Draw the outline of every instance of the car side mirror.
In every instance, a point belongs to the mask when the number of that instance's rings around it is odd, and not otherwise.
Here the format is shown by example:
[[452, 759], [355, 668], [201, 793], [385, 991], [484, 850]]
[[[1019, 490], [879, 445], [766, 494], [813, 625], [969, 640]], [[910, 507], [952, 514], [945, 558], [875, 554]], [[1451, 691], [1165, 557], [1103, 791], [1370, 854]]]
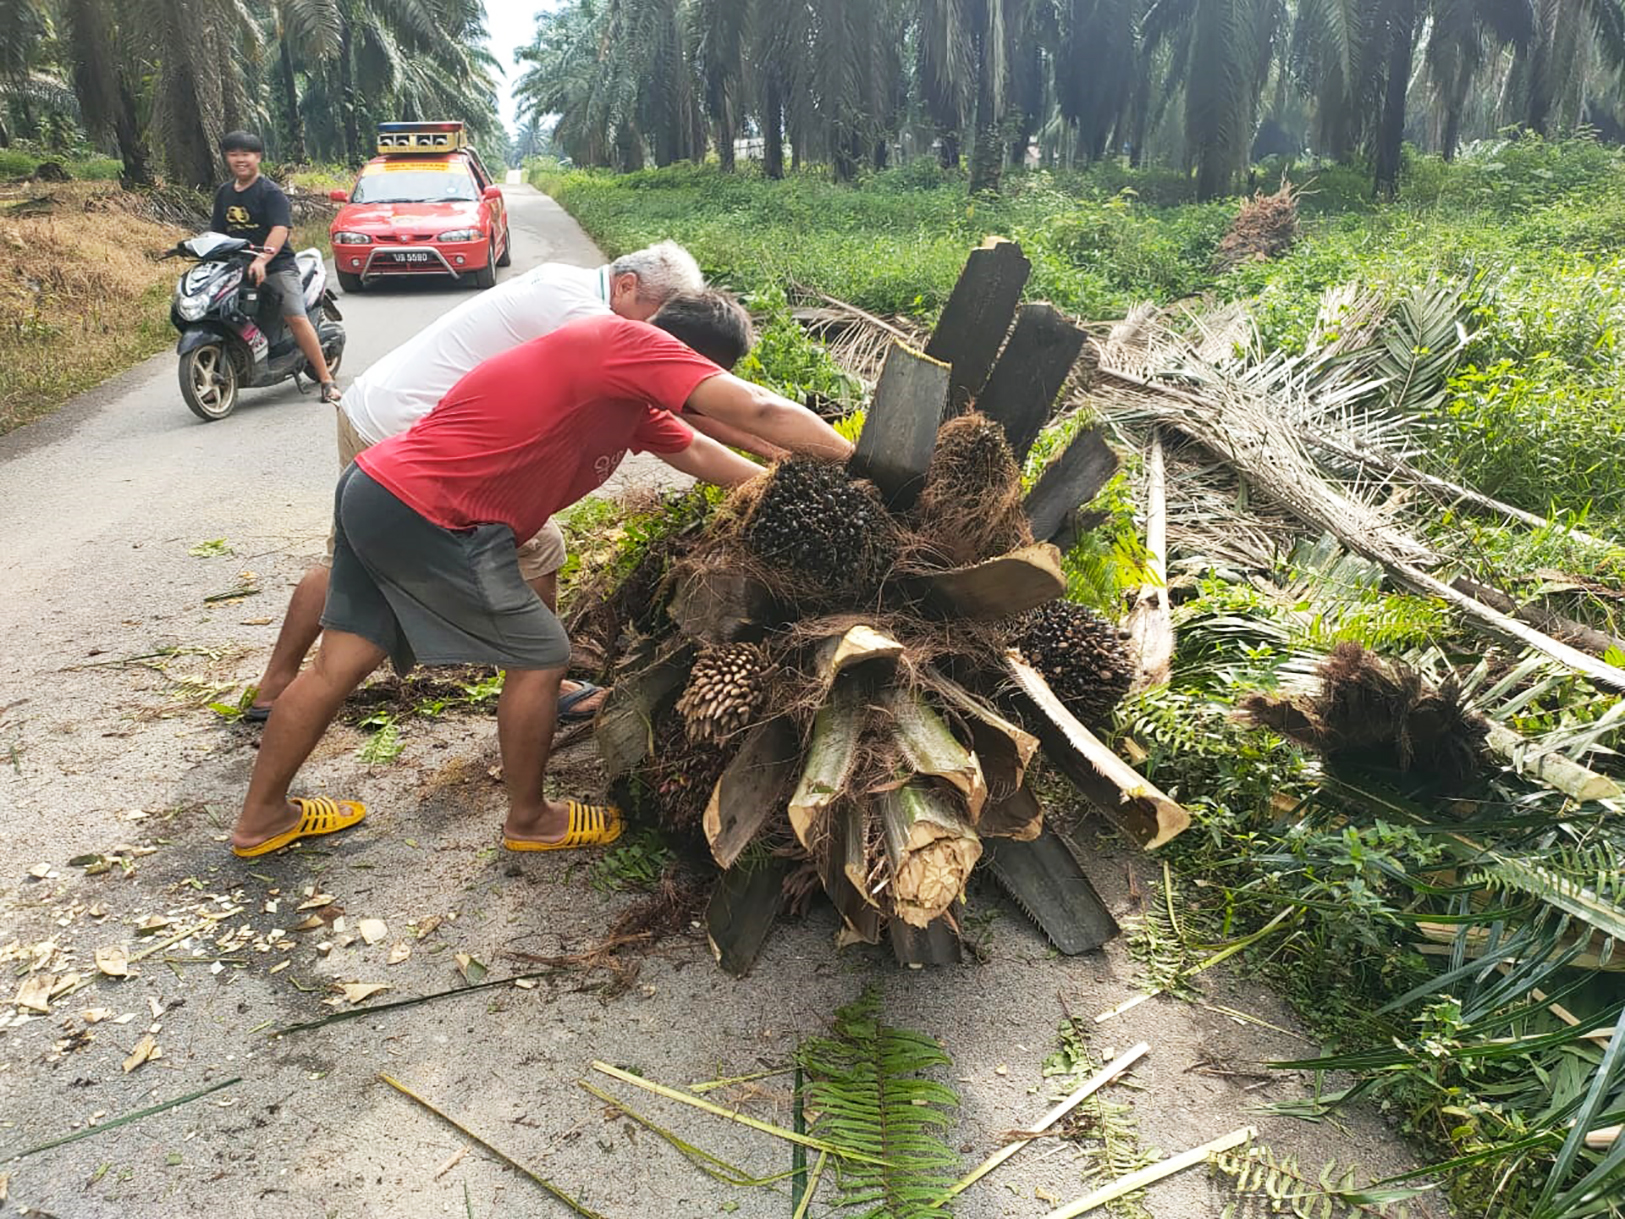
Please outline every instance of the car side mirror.
[[482, 198], [486, 200], [499, 200], [503, 198], [503, 192], [499, 186], [492, 184], [485, 187], [482, 192]]
[[343, 190], [335, 189], [330, 191], [328, 196], [330, 200], [338, 203], [345, 203], [349, 202], [349, 193]]

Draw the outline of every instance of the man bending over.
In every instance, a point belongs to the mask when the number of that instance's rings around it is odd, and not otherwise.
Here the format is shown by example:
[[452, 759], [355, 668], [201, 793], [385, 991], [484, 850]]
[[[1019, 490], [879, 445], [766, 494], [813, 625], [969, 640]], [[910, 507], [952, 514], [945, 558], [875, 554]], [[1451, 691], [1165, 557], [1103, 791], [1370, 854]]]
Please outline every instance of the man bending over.
[[366, 815], [359, 802], [288, 798], [289, 785], [350, 692], [385, 658], [403, 672], [412, 665], [496, 665], [507, 671], [498, 707], [498, 737], [509, 804], [502, 839], [509, 850], [534, 851], [608, 843], [622, 832], [618, 809], [545, 796], [545, 775], [570, 644], [555, 615], [522, 579], [517, 540], [532, 537], [549, 518], [603, 484], [630, 449], [653, 451], [674, 468], [703, 481], [732, 487], [760, 473], [758, 467], [683, 422], [695, 411], [795, 453], [845, 461], [853, 447], [809, 410], [724, 372], [747, 348], [750, 322], [736, 303], [716, 292], [674, 298], [647, 324], [610, 316], [578, 322], [484, 362], [412, 429], [362, 452], [340, 480], [335, 501], [335, 549], [317, 656], [283, 691], [266, 729], [232, 842], [238, 856], [260, 855], [305, 837], [348, 828]]
[[[663, 242], [592, 269], [548, 262], [468, 300], [377, 361], [345, 391], [336, 416], [340, 472], [369, 447], [405, 431], [425, 415], [467, 374], [486, 360], [574, 321], [612, 314], [645, 321], [676, 294], [703, 291], [703, 277], [691, 254], [672, 242]], [[331, 534], [324, 563], [308, 570], [296, 588], [247, 720], [263, 722], [283, 689], [292, 681], [320, 632], [320, 618], [327, 592], [333, 543]], [[567, 557], [562, 530], [550, 519], [533, 535], [519, 540], [518, 560], [525, 582], [556, 612], [557, 574]], [[589, 683], [566, 683], [559, 710], [568, 718], [590, 718], [604, 694]], [[714, 427], [710, 431], [725, 442], [770, 457], [759, 443]]]

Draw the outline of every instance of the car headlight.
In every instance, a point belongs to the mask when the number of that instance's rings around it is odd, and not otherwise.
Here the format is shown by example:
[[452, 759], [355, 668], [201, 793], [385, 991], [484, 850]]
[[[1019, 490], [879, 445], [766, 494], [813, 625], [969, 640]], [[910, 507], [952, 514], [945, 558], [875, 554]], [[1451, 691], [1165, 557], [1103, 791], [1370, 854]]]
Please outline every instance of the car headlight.
[[466, 228], [440, 233], [435, 240], [443, 242], [467, 242], [479, 240], [482, 235], [480, 230], [475, 228]]
[[176, 311], [183, 320], [192, 321], [201, 318], [208, 308], [209, 302], [209, 292], [182, 295], [176, 302]]
[[369, 244], [373, 241], [369, 235], [361, 233], [345, 231], [333, 233], [333, 241], [337, 244]]

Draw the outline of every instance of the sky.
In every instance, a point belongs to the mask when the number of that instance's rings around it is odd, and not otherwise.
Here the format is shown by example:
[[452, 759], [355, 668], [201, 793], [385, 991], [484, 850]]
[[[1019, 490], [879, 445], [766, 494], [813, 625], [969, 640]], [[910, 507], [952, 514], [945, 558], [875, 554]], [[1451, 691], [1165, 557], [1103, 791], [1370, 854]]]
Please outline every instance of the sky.
[[530, 43], [535, 30], [535, 14], [559, 7], [560, 0], [485, 0], [486, 22], [489, 33], [488, 46], [505, 74], [498, 80], [499, 111], [503, 121], [511, 128], [517, 126], [512, 99], [512, 87], [520, 72], [513, 60], [514, 50]]

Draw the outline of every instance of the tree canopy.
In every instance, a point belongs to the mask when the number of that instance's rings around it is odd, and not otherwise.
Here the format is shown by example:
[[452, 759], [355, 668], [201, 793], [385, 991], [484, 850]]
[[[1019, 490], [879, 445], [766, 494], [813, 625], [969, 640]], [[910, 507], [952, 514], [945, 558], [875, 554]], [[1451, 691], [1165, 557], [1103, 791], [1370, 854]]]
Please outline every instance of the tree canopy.
[[373, 125], [380, 120], [460, 118], [484, 151], [504, 161], [508, 139], [496, 115], [493, 57], [484, 49], [485, 15], [481, 0], [0, 0], [0, 146], [21, 135], [55, 148], [78, 131], [120, 158], [128, 181], [149, 182], [156, 170], [179, 182], [205, 188], [222, 177], [218, 140], [228, 129], [247, 128], [261, 133], [271, 157], [300, 163], [312, 158], [356, 164], [371, 153]]
[[518, 56], [524, 68], [516, 94], [530, 117], [556, 116], [555, 147], [578, 163], [628, 169], [712, 155], [730, 169], [741, 146], [762, 159], [768, 175], [782, 174], [786, 144], [792, 159], [826, 162], [839, 180], [887, 163], [895, 153], [933, 153], [949, 166], [967, 157], [972, 189], [996, 189], [1002, 167], [1034, 157], [1067, 166], [1114, 155], [1188, 168], [1205, 198], [1234, 189], [1257, 150], [1370, 161], [1377, 191], [1393, 192], [1404, 140], [1452, 156], [1461, 141], [1517, 126], [1545, 134], [1589, 124], [1614, 132], [1625, 53], [1625, 4], [1620, 0], [568, 0], [537, 19], [536, 37]]

